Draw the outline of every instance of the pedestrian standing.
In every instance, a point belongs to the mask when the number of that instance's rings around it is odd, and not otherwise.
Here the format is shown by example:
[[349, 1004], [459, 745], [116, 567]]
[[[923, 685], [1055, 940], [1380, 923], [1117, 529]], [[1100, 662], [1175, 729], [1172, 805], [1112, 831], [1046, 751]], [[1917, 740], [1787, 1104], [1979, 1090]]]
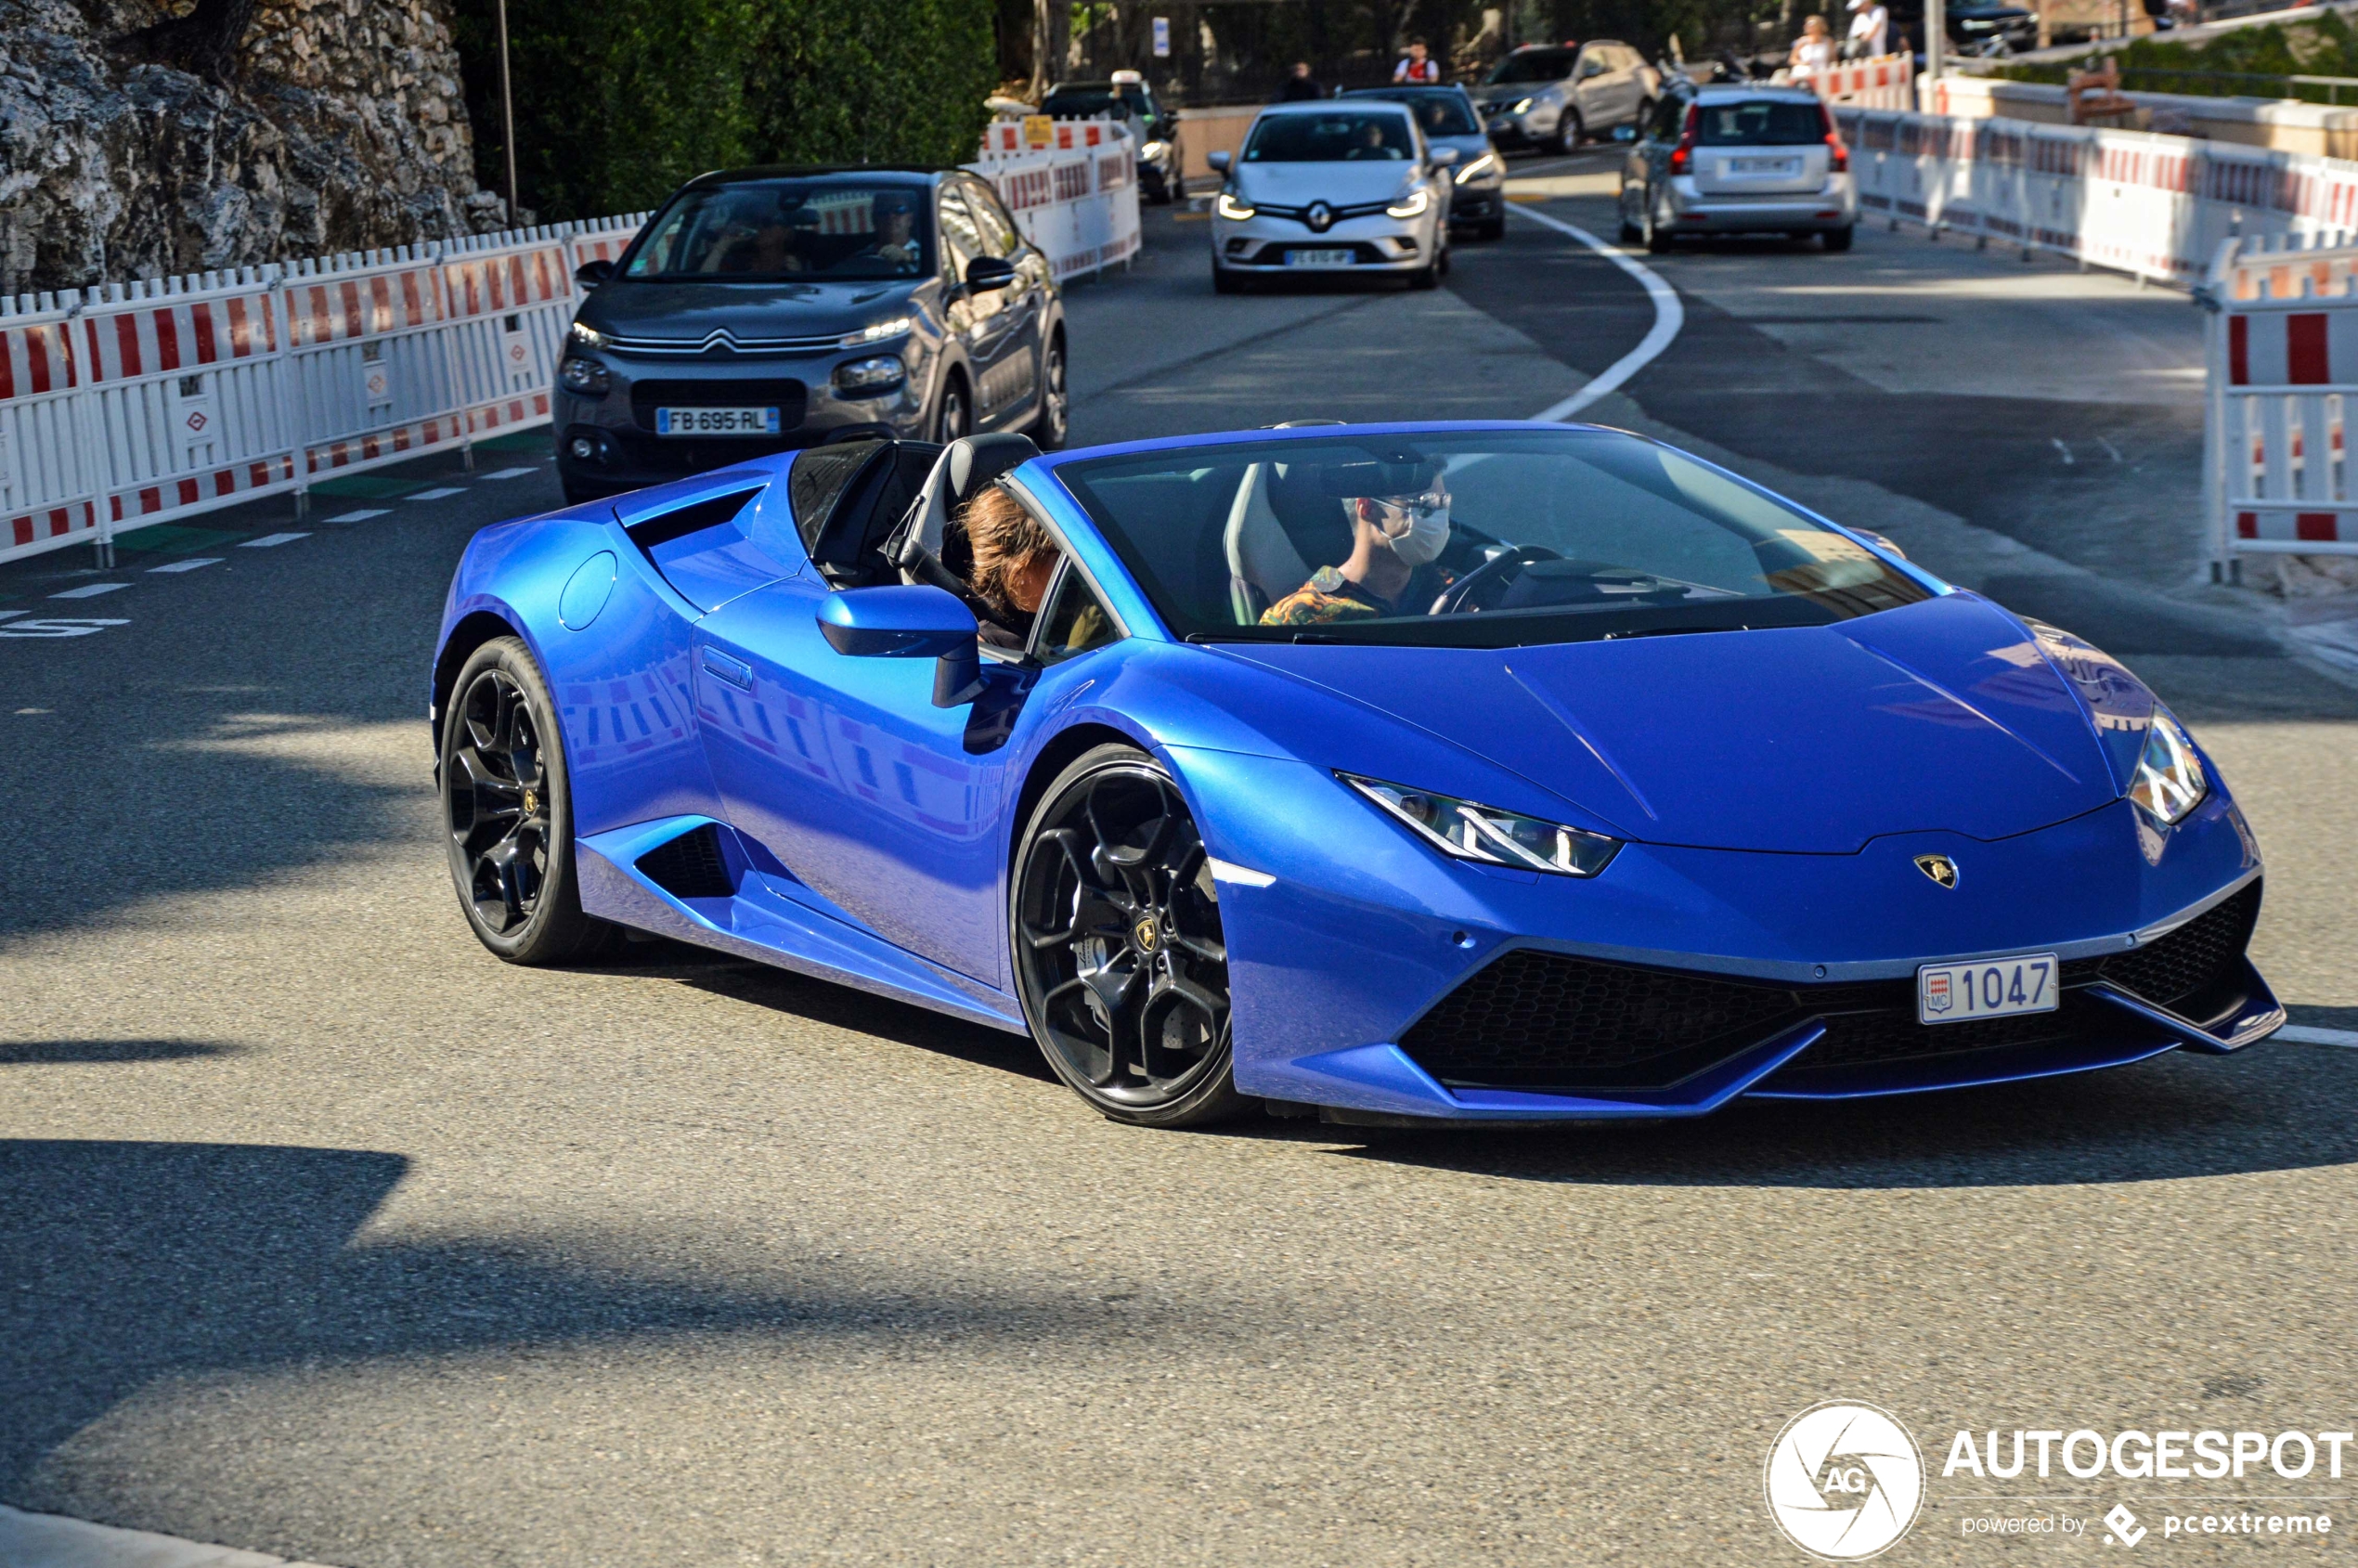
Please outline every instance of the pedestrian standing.
[[1306, 62], [1297, 62], [1291, 68], [1290, 74], [1281, 89], [1278, 101], [1285, 102], [1319, 100], [1326, 97], [1324, 87], [1313, 78], [1310, 65]]
[[1395, 65], [1393, 79], [1395, 84], [1439, 84], [1443, 79], [1439, 62], [1430, 58], [1427, 43], [1422, 37], [1410, 39], [1404, 58]]
[[1813, 14], [1806, 19], [1802, 35], [1794, 42], [1789, 55], [1788, 78], [1794, 84], [1807, 83], [1833, 65], [1834, 46], [1826, 19], [1822, 15]]
[[1849, 0], [1849, 9], [1852, 15], [1845, 54], [1853, 58], [1879, 58], [1886, 53], [1889, 34], [1889, 11], [1882, 0]]

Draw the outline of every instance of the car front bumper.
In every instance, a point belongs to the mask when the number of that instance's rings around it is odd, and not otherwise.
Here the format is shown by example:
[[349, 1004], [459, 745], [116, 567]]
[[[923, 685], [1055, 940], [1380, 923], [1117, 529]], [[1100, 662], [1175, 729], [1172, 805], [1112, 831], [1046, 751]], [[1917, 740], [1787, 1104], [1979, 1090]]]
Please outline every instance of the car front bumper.
[[[1213, 216], [1211, 240], [1215, 266], [1241, 271], [1264, 272], [1409, 272], [1432, 264], [1437, 250], [1436, 217], [1432, 211], [1409, 220], [1370, 215], [1335, 222], [1325, 233], [1315, 233], [1299, 220], [1257, 214], [1252, 219], [1234, 220]], [[1289, 266], [1285, 257], [1290, 250], [1353, 250], [1355, 258], [1348, 267], [1313, 268]]]
[[1502, 184], [1486, 187], [1459, 187], [1453, 192], [1449, 218], [1453, 225], [1460, 226], [1496, 221], [1503, 217], [1506, 203]]
[[1675, 230], [1683, 233], [1725, 233], [1839, 229], [1854, 225], [1858, 216], [1855, 183], [1849, 175], [1835, 175], [1817, 192], [1750, 197], [1702, 194], [1691, 176], [1680, 176], [1670, 181], [1668, 205]]
[[[1341, 1121], [1510, 1121], [1676, 1118], [1705, 1114], [1739, 1097], [1853, 1099], [2114, 1067], [2182, 1046], [2223, 1054], [2264, 1038], [2285, 1017], [2242, 950], [2259, 899], [2260, 864], [2248, 828], [2222, 789], [2176, 829], [2157, 833], [2126, 801], [1997, 843], [1937, 832], [1885, 836], [1853, 855], [1773, 854], [1627, 844], [1600, 877], [1578, 880], [1447, 862], [1416, 843], [1331, 777], [1299, 762], [1189, 750], [1173, 753], [1216, 858], [1274, 880], [1219, 885], [1233, 995], [1236, 1085], [1245, 1094], [1324, 1108]], [[2052, 952], [2062, 962], [2063, 1006], [2055, 1013], [1926, 1026], [1915, 1021], [1915, 972], [1920, 964]], [[1523, 1021], [1593, 1004], [1616, 1022], [1536, 1032]], [[1933, 851], [1950, 854], [1967, 873], [1954, 888], [1936, 885], [1911, 862]], [[2211, 965], [2183, 995], [2143, 976], [2196, 972], [2179, 947]]]

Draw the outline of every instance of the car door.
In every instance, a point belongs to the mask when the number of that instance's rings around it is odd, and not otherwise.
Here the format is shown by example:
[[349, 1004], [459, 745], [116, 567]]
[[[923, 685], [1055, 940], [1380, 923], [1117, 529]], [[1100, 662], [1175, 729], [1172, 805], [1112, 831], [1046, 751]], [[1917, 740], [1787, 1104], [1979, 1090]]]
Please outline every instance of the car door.
[[745, 594], [700, 620], [693, 634], [697, 709], [714, 784], [731, 823], [783, 868], [767, 874], [773, 892], [860, 925], [900, 948], [986, 985], [1007, 983], [1001, 932], [1001, 813], [1006, 746], [970, 752], [966, 742], [976, 708], [933, 706], [933, 660], [840, 655], [823, 639], [815, 617], [829, 590], [810, 573]]
[[988, 243], [965, 197], [964, 180], [952, 176], [942, 181], [938, 199], [938, 213], [945, 254], [954, 259], [956, 277], [952, 288], [966, 313], [963, 333], [974, 379], [975, 429], [988, 429], [999, 420], [1005, 407], [1008, 381], [1004, 362], [1015, 347], [1011, 340], [1017, 315], [1009, 308], [1004, 290], [969, 291], [964, 282], [967, 266], [975, 258], [996, 253]]
[[991, 373], [1005, 380], [1005, 391], [993, 422], [1004, 423], [1030, 413], [1036, 395], [1039, 362], [1050, 279], [1045, 262], [1029, 246], [994, 189], [971, 175], [959, 182], [986, 253], [1005, 259], [1017, 268], [1014, 280], [998, 292], [999, 308], [1008, 320]]

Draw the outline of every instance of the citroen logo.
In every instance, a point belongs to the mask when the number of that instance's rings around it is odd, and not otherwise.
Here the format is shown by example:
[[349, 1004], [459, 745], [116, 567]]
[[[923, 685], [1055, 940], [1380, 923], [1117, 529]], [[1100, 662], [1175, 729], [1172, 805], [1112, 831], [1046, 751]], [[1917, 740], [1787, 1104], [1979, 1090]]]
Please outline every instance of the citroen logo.
[[1153, 952], [1159, 945], [1160, 938], [1159, 924], [1153, 916], [1147, 916], [1139, 919], [1134, 927], [1133, 935], [1137, 947], [1144, 952]]
[[703, 351], [706, 353], [733, 353], [737, 346], [732, 335], [725, 329], [719, 329], [707, 335], [703, 343]]
[[1955, 888], [1959, 880], [1959, 871], [1954, 862], [1946, 855], [1935, 853], [1916, 856], [1913, 862], [1926, 876], [1944, 888]]
[[1315, 232], [1322, 233], [1330, 227], [1334, 220], [1332, 209], [1324, 201], [1315, 201], [1307, 209], [1303, 217], [1307, 227]]

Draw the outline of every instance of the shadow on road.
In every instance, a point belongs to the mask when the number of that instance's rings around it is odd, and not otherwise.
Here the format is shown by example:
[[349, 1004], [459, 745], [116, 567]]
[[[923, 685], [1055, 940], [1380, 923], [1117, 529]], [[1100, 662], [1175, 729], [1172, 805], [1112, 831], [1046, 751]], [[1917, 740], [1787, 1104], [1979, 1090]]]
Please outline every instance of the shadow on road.
[[116, 1040], [73, 1039], [0, 1041], [0, 1065], [58, 1065], [149, 1062], [232, 1056], [242, 1048], [234, 1043], [172, 1038]]

